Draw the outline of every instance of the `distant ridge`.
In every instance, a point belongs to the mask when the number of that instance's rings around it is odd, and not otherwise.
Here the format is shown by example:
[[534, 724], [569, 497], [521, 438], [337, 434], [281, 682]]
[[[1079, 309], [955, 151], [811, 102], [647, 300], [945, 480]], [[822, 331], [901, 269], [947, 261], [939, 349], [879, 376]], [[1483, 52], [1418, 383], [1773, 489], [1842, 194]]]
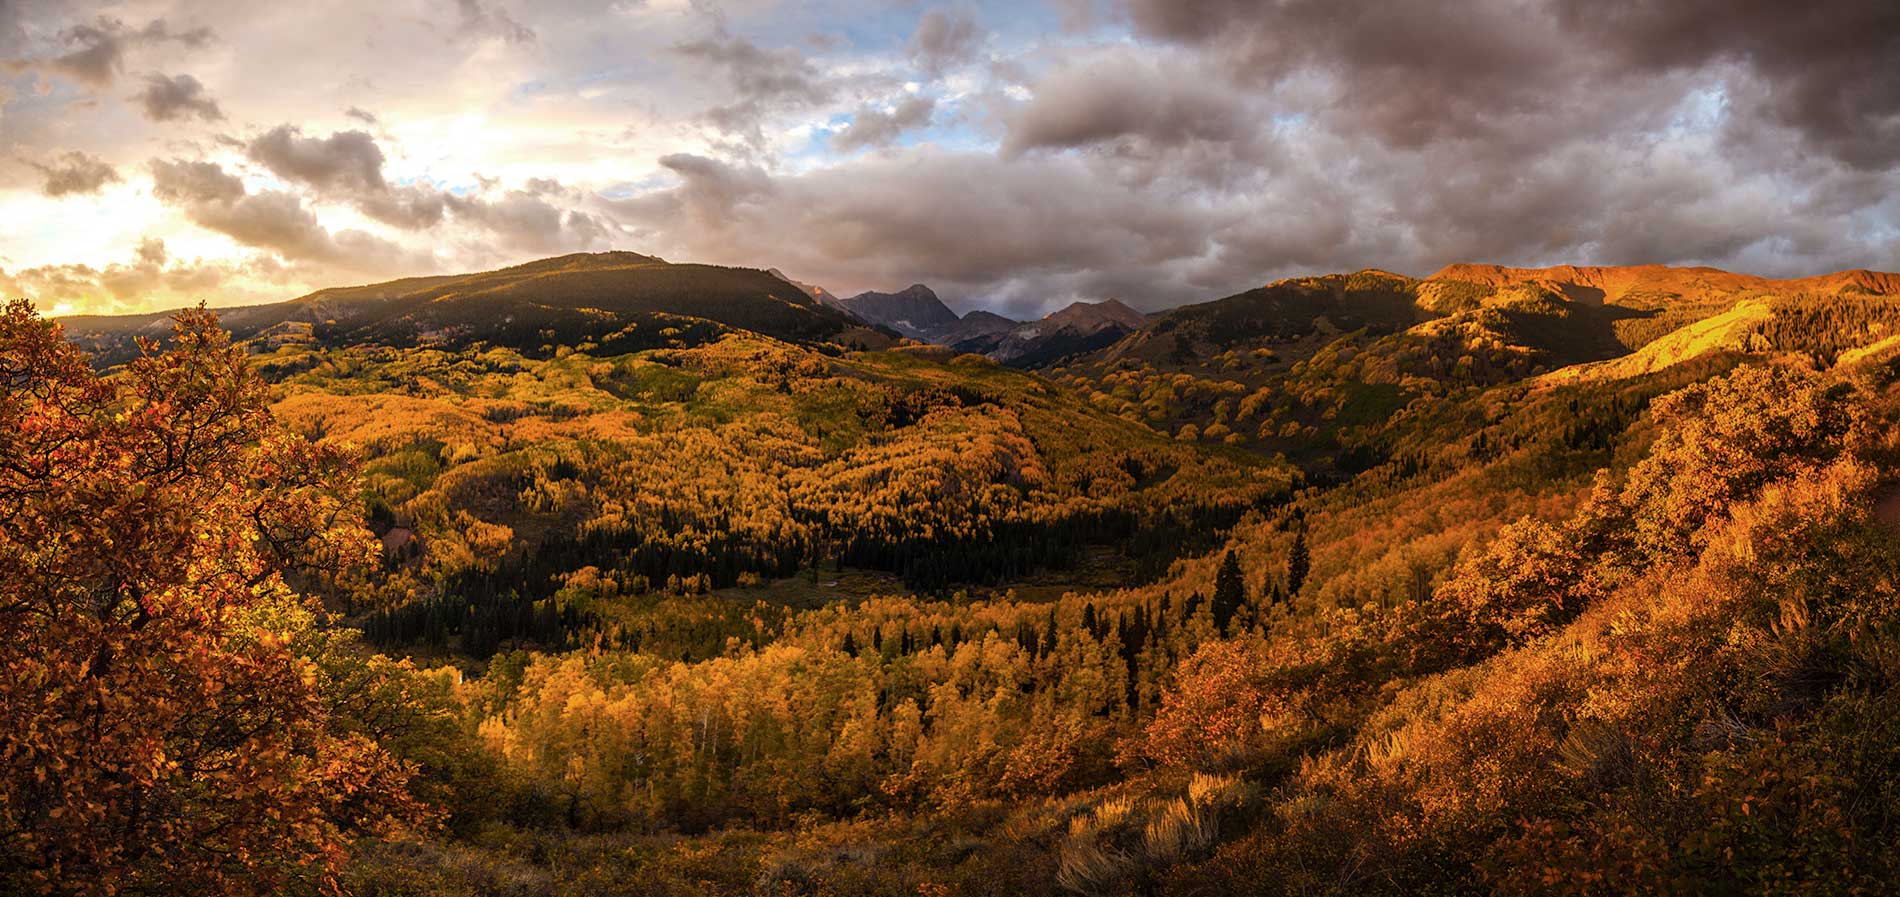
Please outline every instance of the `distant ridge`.
[[[1774, 338], [1764, 332], [1783, 314], [1800, 316], [1791, 303], [1859, 297], [1900, 297], [1900, 274], [1858, 269], [1798, 278], [1775, 279], [1705, 267], [1655, 265], [1518, 267], [1459, 262], [1420, 280], [1371, 268], [1352, 273], [1288, 278], [1221, 299], [1181, 306], [1159, 314], [1115, 343], [1069, 358], [1063, 364], [1104, 370], [1117, 365], [1146, 365], [1160, 370], [1276, 373], [1323, 354], [1342, 336], [1361, 334], [1353, 352], [1383, 353], [1389, 369], [1408, 364], [1413, 376], [1440, 378], [1451, 376], [1487, 383], [1549, 374], [1543, 382], [1622, 378], [1654, 371], [1715, 352], [1775, 352]], [[1885, 335], [1877, 322], [1869, 333], [1837, 333], [1843, 352]], [[1790, 328], [1814, 328], [1791, 318]]]
[[[631, 251], [568, 254], [485, 272], [410, 278], [359, 286], [323, 289], [285, 302], [217, 310], [222, 324], [238, 339], [307, 339], [319, 342], [406, 345], [485, 343], [534, 350], [610, 339], [629, 346], [666, 338], [662, 319], [698, 320], [711, 332], [723, 327], [745, 329], [792, 341], [826, 340], [858, 326], [847, 314], [822, 304], [802, 287], [763, 270], [674, 263]], [[71, 317], [61, 320], [69, 335], [107, 362], [129, 355], [134, 337], [166, 333], [170, 311], [143, 315]]]
[[1709, 267], [1679, 267], [1663, 265], [1605, 266], [1563, 265], [1539, 268], [1524, 268], [1487, 264], [1461, 263], [1449, 265], [1425, 279], [1430, 280], [1453, 280], [1492, 286], [1526, 283], [1564, 284], [1602, 291], [1601, 298], [1614, 300], [1635, 291], [1708, 292], [1736, 293], [1753, 291], [1785, 293], [1829, 293], [1860, 292], [1884, 295], [1900, 295], [1900, 274], [1857, 269], [1795, 279], [1772, 279]]
[[1085, 333], [1092, 333], [1111, 327], [1118, 327], [1129, 330], [1137, 329], [1147, 322], [1149, 316], [1128, 306], [1117, 299], [1112, 298], [1098, 302], [1076, 302], [1043, 318], [1045, 328], [1073, 328]]

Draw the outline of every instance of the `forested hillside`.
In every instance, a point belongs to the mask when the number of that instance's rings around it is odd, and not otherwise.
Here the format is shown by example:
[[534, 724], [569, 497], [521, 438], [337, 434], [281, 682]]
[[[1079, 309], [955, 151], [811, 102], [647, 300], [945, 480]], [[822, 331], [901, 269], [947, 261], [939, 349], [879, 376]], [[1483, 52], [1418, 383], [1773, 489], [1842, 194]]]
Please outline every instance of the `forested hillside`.
[[[507, 347], [538, 355], [602, 345], [622, 352], [668, 345], [733, 328], [794, 340], [836, 338], [882, 342], [875, 334], [852, 334], [864, 324], [812, 297], [800, 287], [769, 271], [674, 263], [629, 251], [567, 255], [481, 273], [413, 278], [361, 286], [325, 289], [287, 302], [225, 310], [220, 320], [236, 337], [271, 346]], [[137, 338], [164, 338], [171, 327], [169, 313], [114, 317], [73, 317], [64, 322], [71, 337], [105, 361], [120, 362], [137, 355]]]
[[1825, 367], [1844, 352], [1900, 336], [1900, 283], [1891, 275], [1862, 271], [1778, 281], [1708, 269], [1666, 267], [1517, 269], [1456, 264], [1422, 280], [1376, 271], [1288, 280], [1220, 300], [1178, 308], [1107, 349], [1068, 360], [1050, 375], [1088, 393], [1095, 406], [1189, 441], [1216, 442], [1293, 456], [1311, 470], [1350, 475], [1385, 458], [1390, 447], [1381, 430], [1392, 414], [1411, 407], [1442, 407], [1441, 398], [1509, 384], [1623, 380], [1683, 363], [1711, 364], [1725, 354], [1802, 355]]
[[[487, 330], [475, 294], [431, 278], [394, 292], [439, 297], [420, 307], [343, 291], [302, 307], [379, 303], [401, 314], [311, 312], [307, 339], [234, 311], [234, 345], [208, 314], [185, 313], [162, 343], [146, 321], [50, 323], [16, 302], [0, 328], [0, 664], [1, 888], [29, 893], [336, 892], [364, 895], [1882, 893], [1900, 867], [1900, 329], [1890, 274], [1767, 281], [1703, 269], [1452, 268], [1422, 280], [1374, 271], [1298, 279], [1168, 313], [1043, 375], [865, 330], [805, 294], [784, 291], [789, 326], [687, 301], [604, 334], [561, 329], [619, 293], [533, 295], [553, 324]], [[494, 288], [500, 302], [579, 281], [529, 265]]]

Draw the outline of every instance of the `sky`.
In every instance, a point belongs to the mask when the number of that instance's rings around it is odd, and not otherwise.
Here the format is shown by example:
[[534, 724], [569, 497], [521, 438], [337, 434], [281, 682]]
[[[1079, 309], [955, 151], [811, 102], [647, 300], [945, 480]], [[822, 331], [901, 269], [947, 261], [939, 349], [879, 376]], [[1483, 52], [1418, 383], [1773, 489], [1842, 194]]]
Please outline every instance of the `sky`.
[[325, 0], [131, 0], [111, 4], [0, 0], [0, 290], [52, 313], [111, 313], [280, 301], [321, 287], [489, 268], [567, 252], [626, 249], [683, 261], [775, 268], [839, 294], [928, 283], [953, 307], [1031, 317], [1076, 301], [1114, 297], [1148, 310], [1219, 297], [1291, 275], [1377, 268], [1421, 277], [1448, 263], [1704, 264], [1775, 277], [1900, 266], [1900, 6], [1886, 0], [1477, 0], [1440, 4], [1354, 0], [617, 0]]

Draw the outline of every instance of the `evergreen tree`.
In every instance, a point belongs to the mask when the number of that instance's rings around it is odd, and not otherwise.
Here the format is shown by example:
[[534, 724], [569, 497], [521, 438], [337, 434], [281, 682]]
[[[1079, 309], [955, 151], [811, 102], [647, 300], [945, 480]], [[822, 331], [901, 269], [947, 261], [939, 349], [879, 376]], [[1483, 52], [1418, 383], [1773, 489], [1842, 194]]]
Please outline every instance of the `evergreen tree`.
[[1305, 537], [1304, 528], [1295, 530], [1293, 543], [1287, 561], [1287, 593], [1289, 598], [1297, 596], [1310, 571], [1310, 556]]
[[1235, 555], [1230, 549], [1225, 555], [1216, 577], [1216, 583], [1211, 605], [1211, 610], [1216, 627], [1224, 636], [1227, 632], [1231, 621], [1245, 604], [1247, 596], [1241, 570]]

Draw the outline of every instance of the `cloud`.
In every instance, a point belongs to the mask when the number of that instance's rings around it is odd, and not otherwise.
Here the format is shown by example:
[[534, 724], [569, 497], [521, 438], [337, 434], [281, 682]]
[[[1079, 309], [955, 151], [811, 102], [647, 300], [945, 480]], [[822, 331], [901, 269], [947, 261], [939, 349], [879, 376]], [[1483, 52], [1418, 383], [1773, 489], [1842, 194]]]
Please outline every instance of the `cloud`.
[[431, 262], [425, 254], [411, 252], [389, 241], [360, 230], [328, 231], [295, 193], [275, 190], [249, 192], [241, 181], [213, 162], [154, 159], [149, 163], [156, 197], [181, 209], [194, 224], [228, 236], [242, 245], [268, 250], [289, 262], [312, 263], [336, 270], [386, 273], [423, 268]]
[[189, 74], [170, 76], [154, 73], [146, 76], [146, 87], [133, 97], [142, 105], [146, 117], [155, 122], [172, 121], [196, 117], [205, 121], [219, 121], [224, 119], [224, 114], [216, 102], [207, 95], [201, 82]]
[[440, 225], [452, 213], [456, 221], [483, 230], [488, 241], [517, 252], [570, 251], [603, 243], [608, 237], [607, 225], [577, 210], [566, 209], [552, 201], [572, 198], [568, 190], [552, 179], [529, 179], [524, 189], [503, 190], [495, 198], [486, 195], [493, 183], [488, 181], [483, 192], [459, 195], [427, 185], [390, 183], [384, 173], [386, 158], [375, 138], [361, 130], [334, 132], [327, 137], [306, 136], [295, 126], [281, 125], [253, 138], [246, 146], [247, 157], [281, 179], [312, 190], [317, 197], [350, 204], [375, 221], [404, 230], [424, 230]]
[[1063, 29], [1072, 32], [1085, 32], [1097, 26], [1107, 15], [1103, 8], [1106, 4], [1105, 0], [1049, 0], [1057, 10]]
[[120, 181], [121, 177], [112, 165], [99, 158], [80, 151], [68, 151], [49, 163], [28, 162], [43, 175], [41, 190], [45, 196], [56, 197], [78, 194], [96, 194], [108, 184]]
[[582, 250], [606, 244], [611, 235], [608, 225], [599, 219], [580, 211], [564, 210], [533, 190], [508, 190], [496, 199], [450, 197], [449, 202], [458, 219], [478, 225], [499, 241], [502, 247], [512, 252], [549, 254]]
[[242, 180], [225, 172], [221, 165], [213, 162], [153, 159], [150, 164], [154, 185], [154, 193], [160, 200], [185, 206], [227, 202], [243, 197], [247, 192]]
[[781, 266], [840, 290], [925, 281], [1021, 310], [1085, 288], [1074, 272], [1167, 263], [1199, 254], [1204, 210], [1190, 203], [1158, 203], [1138, 192], [1103, 188], [1083, 161], [1059, 157], [1008, 162], [987, 153], [952, 153], [924, 146], [791, 176], [774, 176], [754, 167], [689, 155], [666, 157], [661, 164], [680, 179], [677, 186], [612, 206], [612, 212], [641, 236], [679, 256], [736, 264]]
[[667, 156], [660, 163], [677, 184], [609, 204], [608, 211], [647, 247], [669, 257], [782, 268], [841, 292], [927, 281], [955, 305], [989, 305], [1017, 315], [1041, 314], [1073, 299], [1117, 296], [1149, 309], [1225, 295], [1281, 276], [1377, 266], [1421, 276], [1452, 261], [1478, 259], [1528, 263], [1717, 263], [1766, 274], [1793, 275], [1870, 264], [1898, 248], [1891, 223], [1900, 207], [1893, 178], [1866, 175], [1820, 160], [1808, 170], [1759, 170], [1746, 160], [1723, 160], [1718, 135], [1688, 134], [1662, 140], [1646, 134], [1564, 145], [1505, 177], [1487, 166], [1468, 164], [1458, 144], [1408, 149], [1326, 131], [1302, 131], [1293, 139], [1253, 142], [1256, 172], [1233, 181], [1204, 177], [1189, 146], [1155, 165], [1117, 153], [1041, 152], [1014, 157], [912, 146], [790, 174], [698, 155]]
[[[38, 76], [1, 85], [10, 154], [65, 171], [71, 148], [137, 183], [148, 155], [181, 156], [140, 202], [82, 178], [56, 203], [43, 199], [47, 169], [0, 165], [0, 196], [14, 229], [5, 250], [21, 272], [83, 260], [104, 273], [97, 243], [149, 235], [230, 255], [222, 295], [397, 276], [422, 265], [464, 270], [577, 248], [615, 245], [685, 259], [780, 267], [836, 290], [929, 282], [951, 301], [1033, 312], [1051, 302], [1116, 295], [1150, 308], [1229, 293], [1284, 275], [1377, 266], [1420, 275], [1451, 261], [1708, 264], [1775, 275], [1891, 265], [1900, 252], [1900, 5], [1843, 0], [1790, 5], [1762, 0], [1470, 0], [1453, 17], [1427, 5], [1348, 0], [947, 0], [872, 4], [699, 0], [670, 3], [488, 0], [339, 1], [319, 8], [230, 2], [119, 4], [106, 20], [63, 0], [0, 3], [0, 66]], [[205, 120], [204, 107], [181, 106], [164, 122], [143, 105], [151, 71], [204, 80], [190, 95], [243, 125], [232, 136], [178, 144], [177, 122]]]
[[370, 217], [385, 224], [408, 230], [419, 230], [431, 227], [443, 220], [449, 194], [430, 188], [412, 185], [401, 185], [387, 188], [358, 197], [358, 208]]
[[336, 132], [325, 138], [305, 137], [295, 125], [280, 125], [250, 140], [246, 150], [248, 156], [280, 177], [326, 190], [353, 191], [378, 191], [387, 188], [382, 172], [385, 157], [371, 134], [356, 130]]
[[384, 178], [385, 155], [369, 133], [357, 130], [335, 132], [326, 138], [306, 137], [296, 126], [280, 125], [252, 139], [246, 147], [248, 157], [282, 179], [316, 189], [318, 195], [351, 202], [367, 215], [380, 222], [408, 230], [426, 229], [442, 221], [447, 202], [441, 191], [411, 185], [391, 186]]
[[1695, 70], [1717, 63], [1737, 64], [1751, 76], [1732, 85], [1731, 99], [1753, 115], [1796, 130], [1818, 149], [1862, 169], [1883, 168], [1900, 160], [1900, 4], [1854, 0], [1822, 0], [1794, 5], [1763, 0], [1691, 0], [1661, 4], [1619, 0], [1556, 0], [1559, 20], [1606, 50], [1614, 62], [1647, 73]]
[[459, 33], [464, 36], [493, 37], [512, 44], [533, 43], [536, 39], [536, 33], [510, 16], [506, 11], [488, 6], [477, 0], [455, 0], [461, 19]]
[[1031, 90], [1032, 98], [1009, 115], [1000, 152], [1013, 156], [1035, 149], [1070, 149], [1135, 138], [1155, 145], [1177, 145], [1192, 141], [1245, 141], [1258, 120], [1244, 94], [1189, 66], [1159, 62], [1139, 54], [1117, 52], [1063, 66], [1038, 81]]
[[830, 145], [839, 152], [850, 152], [861, 149], [889, 145], [905, 132], [928, 126], [936, 106], [935, 99], [925, 96], [906, 97], [889, 111], [869, 104], [862, 107], [854, 114], [848, 127], [834, 135]]
[[123, 70], [125, 56], [130, 49], [141, 46], [174, 43], [190, 48], [203, 47], [216, 36], [207, 26], [176, 31], [162, 18], [153, 20], [140, 29], [129, 28], [120, 20], [102, 16], [91, 23], [75, 25], [59, 33], [60, 42], [71, 50], [40, 59], [15, 59], [8, 64], [16, 70], [35, 69], [62, 76], [96, 88], [109, 86]]
[[1714, 90], [1724, 98], [1737, 130], [1771, 126], [1793, 128], [1823, 152], [1862, 168], [1886, 167], [1900, 155], [1900, 5], [1841, 0], [1792, 5], [1766, 0], [1697, 0], [1662, 4], [1633, 0], [1477, 0], [1452, 17], [1428, 6], [1323, 0], [1124, 0], [1137, 35], [1199, 48], [1241, 80], [1272, 89], [1300, 85], [1326, 95], [1316, 111], [1340, 127], [1407, 148], [1448, 141], [1479, 145], [1488, 150], [1536, 153], [1546, 145], [1613, 132], [1667, 127], [1666, 116], [1690, 90]]
[[972, 13], [966, 8], [950, 9], [939, 7], [926, 11], [909, 41], [908, 49], [911, 57], [932, 74], [939, 74], [949, 68], [971, 59], [981, 46], [984, 36]]
[[0, 271], [0, 287], [9, 295], [27, 297], [44, 312], [60, 314], [120, 314], [148, 311], [156, 307], [177, 307], [209, 297], [240, 272], [243, 267], [215, 261], [173, 259], [161, 238], [147, 237], [140, 241], [130, 262], [114, 262], [101, 267], [82, 264], [65, 264], [37, 266], [11, 272]]
[[735, 99], [705, 111], [704, 118], [725, 133], [745, 136], [756, 144], [764, 140], [759, 127], [766, 118], [787, 111], [810, 107], [830, 100], [834, 89], [804, 55], [793, 49], [767, 49], [743, 38], [721, 33], [714, 37], [676, 44], [672, 52], [705, 68], [720, 73]]

